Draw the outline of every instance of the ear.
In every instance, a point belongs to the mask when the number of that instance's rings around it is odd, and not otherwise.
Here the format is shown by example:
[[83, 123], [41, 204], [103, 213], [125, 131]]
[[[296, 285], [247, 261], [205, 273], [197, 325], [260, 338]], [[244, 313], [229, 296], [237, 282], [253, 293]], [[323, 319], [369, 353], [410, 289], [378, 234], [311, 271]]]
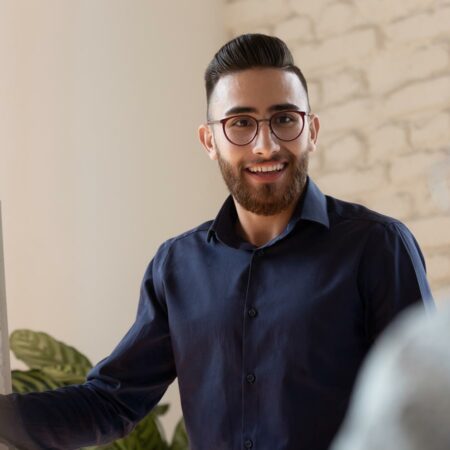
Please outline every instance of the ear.
[[320, 122], [319, 117], [315, 114], [311, 114], [309, 120], [309, 133], [308, 140], [311, 147], [310, 151], [314, 151], [316, 148], [317, 140], [320, 127]]
[[214, 137], [212, 132], [210, 128], [207, 124], [201, 124], [198, 129], [199, 139], [201, 143], [207, 152], [211, 160], [217, 160], [217, 152]]

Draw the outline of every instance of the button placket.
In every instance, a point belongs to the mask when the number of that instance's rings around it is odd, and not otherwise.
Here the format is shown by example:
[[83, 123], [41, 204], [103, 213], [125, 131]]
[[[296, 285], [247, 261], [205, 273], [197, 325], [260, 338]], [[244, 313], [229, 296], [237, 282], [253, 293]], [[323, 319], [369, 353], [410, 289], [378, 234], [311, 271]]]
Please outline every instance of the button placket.
[[254, 320], [258, 313], [257, 309], [253, 305], [256, 300], [257, 288], [257, 284], [253, 284], [253, 280], [259, 270], [259, 265], [258, 261], [261, 254], [260, 250], [254, 250], [251, 259], [249, 270], [246, 294], [244, 305], [243, 355], [242, 378], [243, 399], [242, 436], [242, 442], [243, 448], [249, 449], [254, 448], [253, 434], [258, 421], [258, 413], [257, 404], [258, 390], [256, 384], [256, 377], [253, 371], [257, 369], [258, 363], [257, 355], [255, 352], [255, 339], [258, 333], [256, 328], [257, 324]]

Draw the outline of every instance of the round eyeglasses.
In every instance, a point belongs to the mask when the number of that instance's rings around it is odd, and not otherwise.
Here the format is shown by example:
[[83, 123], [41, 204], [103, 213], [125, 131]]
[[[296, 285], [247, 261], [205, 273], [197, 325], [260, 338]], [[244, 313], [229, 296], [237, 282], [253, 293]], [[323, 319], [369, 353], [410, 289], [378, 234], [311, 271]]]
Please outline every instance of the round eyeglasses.
[[311, 115], [303, 111], [293, 110], [277, 112], [267, 119], [257, 119], [249, 115], [236, 115], [213, 121], [208, 121], [207, 124], [222, 124], [223, 131], [225, 136], [230, 143], [239, 146], [244, 146], [250, 144], [258, 134], [260, 122], [268, 122], [270, 130], [275, 137], [282, 141], [292, 141], [298, 138], [301, 134], [304, 128], [305, 122], [305, 116]]

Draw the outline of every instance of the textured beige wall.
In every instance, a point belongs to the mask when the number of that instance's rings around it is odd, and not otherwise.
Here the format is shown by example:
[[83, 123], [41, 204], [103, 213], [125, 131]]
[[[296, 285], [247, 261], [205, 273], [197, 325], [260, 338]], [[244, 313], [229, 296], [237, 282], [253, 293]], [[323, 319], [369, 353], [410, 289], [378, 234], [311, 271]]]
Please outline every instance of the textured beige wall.
[[[27, 328], [44, 331], [78, 348], [94, 362], [108, 355], [130, 326], [135, 316], [141, 279], [147, 264], [162, 241], [213, 217], [224, 198], [225, 191], [217, 171], [197, 141], [197, 126], [205, 117], [203, 72], [213, 53], [224, 39], [219, 3], [206, 0], [156, 2], [149, 0], [0, 0], [0, 197], [2, 204], [9, 329]], [[167, 425], [169, 431], [180, 414], [177, 388], [174, 384], [165, 400], [173, 404]], [[16, 360], [12, 367], [20, 367]]]
[[246, 32], [261, 32], [278, 36], [286, 41], [309, 82], [312, 109], [320, 115], [322, 127], [319, 137], [319, 150], [312, 158], [311, 173], [324, 192], [347, 200], [360, 202], [376, 210], [403, 220], [415, 234], [426, 256], [429, 276], [435, 295], [450, 294], [450, 35], [450, 0], [344, 0], [340, 1], [318, 0], [228, 0], [226, 7], [226, 25], [229, 37]]

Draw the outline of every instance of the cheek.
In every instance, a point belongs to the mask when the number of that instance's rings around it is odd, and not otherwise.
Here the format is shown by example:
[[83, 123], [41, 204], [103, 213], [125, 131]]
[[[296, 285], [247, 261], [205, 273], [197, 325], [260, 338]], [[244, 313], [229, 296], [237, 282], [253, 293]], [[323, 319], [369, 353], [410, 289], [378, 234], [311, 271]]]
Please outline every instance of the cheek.
[[219, 139], [216, 142], [216, 149], [218, 157], [229, 166], [233, 167], [233, 169], [238, 169], [246, 165], [245, 152], [240, 149], [230, 148], [230, 144], [228, 142], [220, 142]]
[[239, 171], [245, 167], [245, 160], [232, 152], [228, 154], [227, 161], [229, 165], [233, 167], [236, 171]]
[[284, 149], [290, 154], [292, 159], [298, 159], [306, 150], [307, 145], [306, 141], [305, 143], [297, 141], [294, 141], [290, 143], [285, 143]]
[[309, 134], [303, 134], [302, 132], [302, 134], [297, 141], [294, 141], [287, 144], [292, 144], [286, 147], [290, 150], [294, 155], [298, 157], [303, 154], [306, 153], [311, 152], [314, 148], [314, 146], [312, 142], [309, 138]]
[[312, 152], [314, 151], [316, 147], [314, 143], [313, 142], [309, 140], [306, 145], [305, 150], [305, 152]]

